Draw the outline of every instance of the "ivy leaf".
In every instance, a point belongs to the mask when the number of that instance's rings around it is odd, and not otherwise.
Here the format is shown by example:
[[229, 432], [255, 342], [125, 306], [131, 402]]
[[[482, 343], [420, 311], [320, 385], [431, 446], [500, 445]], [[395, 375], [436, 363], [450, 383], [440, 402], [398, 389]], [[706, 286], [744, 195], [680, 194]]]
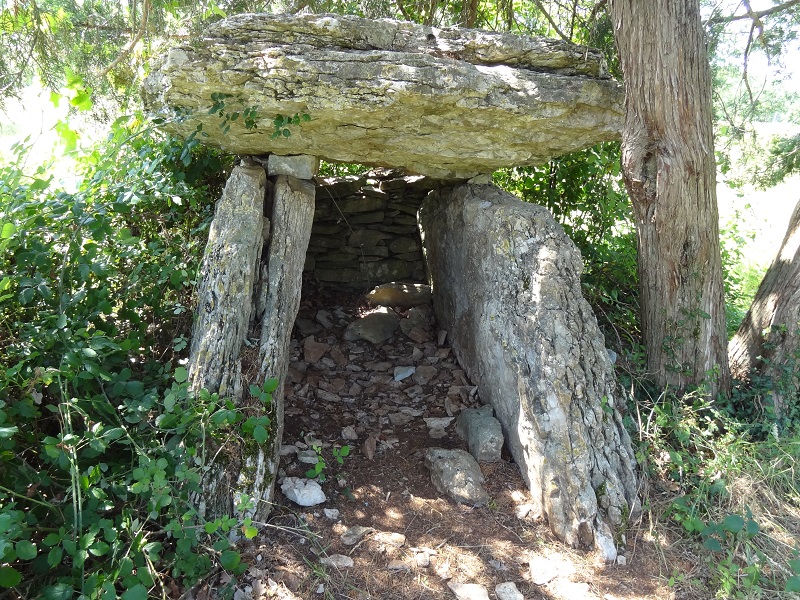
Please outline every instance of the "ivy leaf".
[[41, 600], [68, 600], [72, 599], [74, 595], [74, 591], [72, 587], [65, 583], [60, 583], [48, 587], [44, 590], [41, 596]]
[[703, 544], [705, 548], [714, 552], [722, 552], [722, 548], [721, 544], [718, 539], [711, 537], [706, 538]]
[[136, 585], [122, 594], [121, 600], [147, 600], [148, 596], [148, 592], [146, 587], [140, 583]]
[[735, 535], [741, 531], [745, 526], [744, 520], [741, 516], [733, 514], [728, 514], [723, 520], [721, 525], [724, 530], [729, 532]]
[[246, 526], [242, 528], [244, 535], [246, 539], [252, 539], [258, 534], [258, 530], [256, 527], [252, 526]]
[[0, 239], [6, 239], [11, 237], [16, 231], [16, 227], [13, 223], [7, 222], [2, 225], [2, 229], [0, 231]]
[[795, 575], [788, 578], [786, 582], [785, 591], [790, 592], [800, 592], [800, 576]]
[[38, 552], [36, 545], [32, 542], [27, 540], [16, 541], [15, 548], [17, 556], [20, 560], [31, 560], [37, 556]]
[[183, 383], [187, 381], [188, 377], [188, 371], [183, 367], [179, 367], [175, 369], [174, 378], [177, 383]]

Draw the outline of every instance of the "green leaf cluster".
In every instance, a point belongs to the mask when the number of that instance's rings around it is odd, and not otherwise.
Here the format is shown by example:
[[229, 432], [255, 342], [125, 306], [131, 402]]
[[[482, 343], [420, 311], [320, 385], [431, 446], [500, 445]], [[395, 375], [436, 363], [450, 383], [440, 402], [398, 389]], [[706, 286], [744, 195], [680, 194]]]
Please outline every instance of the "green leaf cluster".
[[[204, 470], [222, 443], [232, 435], [249, 436], [263, 444], [269, 436], [269, 415], [246, 414], [216, 394], [190, 391], [185, 363], [195, 279], [214, 205], [224, 178], [225, 159], [199, 147], [194, 139], [179, 141], [157, 136], [136, 116], [117, 119], [104, 143], [87, 150], [74, 149], [79, 182], [67, 190], [53, 179], [46, 165], [32, 168], [27, 144], [17, 144], [10, 159], [0, 164], [0, 388], [0, 588], [9, 588], [19, 597], [108, 599], [162, 597], [174, 586], [190, 585], [217, 565], [238, 576], [246, 567], [228, 539], [235, 528], [251, 539], [259, 532], [252, 522], [229, 517], [206, 521], [196, 507]], [[250, 391], [267, 414], [276, 382], [271, 380]]]

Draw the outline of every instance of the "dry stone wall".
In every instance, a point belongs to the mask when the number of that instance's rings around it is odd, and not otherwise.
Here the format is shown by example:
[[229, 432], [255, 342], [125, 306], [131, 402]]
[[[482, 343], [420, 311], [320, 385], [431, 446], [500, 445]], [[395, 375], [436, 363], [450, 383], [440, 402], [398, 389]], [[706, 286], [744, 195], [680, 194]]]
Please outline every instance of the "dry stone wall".
[[427, 280], [416, 216], [423, 199], [430, 191], [439, 187], [439, 182], [420, 176], [405, 176], [395, 171], [375, 171], [363, 176], [318, 179], [314, 220], [305, 267], [306, 274], [325, 284], [339, 284], [358, 289], [365, 289], [381, 283], [410, 280], [422, 282]]

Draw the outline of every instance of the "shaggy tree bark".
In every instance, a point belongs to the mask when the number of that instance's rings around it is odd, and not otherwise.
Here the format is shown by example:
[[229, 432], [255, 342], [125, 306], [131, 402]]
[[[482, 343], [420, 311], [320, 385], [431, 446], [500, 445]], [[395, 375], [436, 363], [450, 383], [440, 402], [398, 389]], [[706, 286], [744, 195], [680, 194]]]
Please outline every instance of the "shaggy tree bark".
[[751, 306], [730, 345], [729, 354], [732, 375], [737, 378], [746, 379], [754, 373], [769, 376], [775, 384], [773, 392], [774, 407], [777, 413], [782, 412], [784, 385], [791, 385], [796, 391], [798, 384], [796, 375], [788, 382], [782, 375], [788, 365], [796, 374], [796, 365], [791, 364], [800, 350], [800, 202], [797, 203], [791, 218], [781, 248], [761, 283]]
[[711, 110], [711, 77], [697, 0], [612, 0], [610, 10], [624, 77], [626, 96], [626, 119], [623, 131], [622, 163], [626, 186], [632, 200], [637, 228], [643, 333], [647, 351], [647, 369], [659, 384], [681, 388], [703, 382], [709, 372], [717, 374], [711, 392], [729, 389], [716, 189], [716, 175]]

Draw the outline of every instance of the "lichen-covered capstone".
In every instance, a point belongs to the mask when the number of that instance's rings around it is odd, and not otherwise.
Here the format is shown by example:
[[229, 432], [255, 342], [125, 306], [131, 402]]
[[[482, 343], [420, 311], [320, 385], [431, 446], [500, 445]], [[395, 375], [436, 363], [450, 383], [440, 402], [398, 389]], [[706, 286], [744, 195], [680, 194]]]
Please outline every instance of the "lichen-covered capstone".
[[[536, 164], [555, 156], [619, 137], [623, 119], [623, 94], [619, 84], [607, 77], [598, 51], [553, 40], [454, 28], [442, 29], [389, 20], [370, 20], [338, 15], [288, 15], [243, 14], [213, 24], [195, 44], [172, 48], [155, 62], [142, 88], [146, 109], [166, 119], [165, 129], [188, 136], [202, 124], [201, 141], [241, 155], [306, 154], [333, 161], [395, 167], [440, 178], [467, 178], [503, 167]], [[309, 114], [310, 120], [286, 127], [292, 135], [273, 137], [275, 115], [291, 116]]]

